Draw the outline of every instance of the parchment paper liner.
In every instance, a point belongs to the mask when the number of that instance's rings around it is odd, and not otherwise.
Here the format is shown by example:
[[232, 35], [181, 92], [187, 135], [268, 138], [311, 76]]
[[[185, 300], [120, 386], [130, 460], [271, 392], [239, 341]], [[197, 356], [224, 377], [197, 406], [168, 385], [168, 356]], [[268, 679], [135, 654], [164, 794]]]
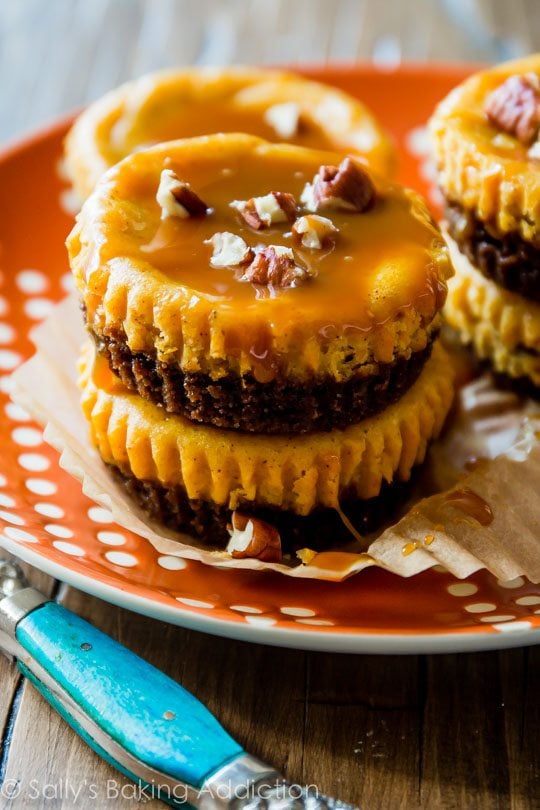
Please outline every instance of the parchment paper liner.
[[[459, 405], [443, 437], [432, 447], [413, 507], [397, 523], [372, 540], [365, 554], [354, 541], [343, 550], [319, 553], [305, 566], [292, 559], [289, 564], [262, 563], [256, 560], [233, 560], [224, 552], [209, 550], [186, 535], [177, 534], [148, 519], [113, 479], [89, 441], [87, 425], [80, 410], [76, 374], [78, 352], [85, 335], [75, 297], [63, 301], [48, 320], [33, 332], [37, 353], [14, 374], [14, 399], [45, 427], [45, 439], [61, 453], [60, 466], [82, 482], [84, 494], [110, 510], [118, 524], [147, 538], [160, 553], [192, 559], [215, 566], [278, 571], [288, 576], [340, 580], [374, 564], [407, 578], [439, 563], [461, 579], [483, 567], [504, 581], [522, 575], [534, 582], [540, 581], [540, 446], [540, 407], [493, 388], [489, 377], [480, 378], [460, 390]], [[454, 505], [442, 490], [470, 488], [490, 505], [494, 517], [486, 527]], [[463, 472], [469, 458], [484, 459], [473, 472]]]

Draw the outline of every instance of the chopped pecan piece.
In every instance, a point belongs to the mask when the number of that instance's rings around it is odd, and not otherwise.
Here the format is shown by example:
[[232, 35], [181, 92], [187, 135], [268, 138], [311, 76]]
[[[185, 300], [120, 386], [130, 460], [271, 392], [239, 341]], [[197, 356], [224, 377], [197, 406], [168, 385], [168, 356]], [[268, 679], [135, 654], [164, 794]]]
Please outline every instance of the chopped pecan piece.
[[227, 550], [233, 558], [252, 558], [267, 562], [279, 562], [282, 558], [281, 538], [276, 528], [260, 519], [235, 511], [232, 515], [232, 528], [231, 535]]
[[169, 217], [183, 218], [204, 216], [211, 208], [192, 190], [190, 184], [179, 179], [175, 172], [169, 169], [164, 169], [161, 173], [156, 199], [162, 210], [162, 219]]
[[301, 200], [307, 210], [314, 212], [329, 208], [340, 208], [360, 212], [366, 211], [373, 203], [375, 196], [375, 187], [369, 175], [356, 163], [347, 156], [338, 167], [329, 165], [321, 166], [312, 183], [307, 183], [301, 195]]
[[296, 265], [292, 248], [276, 245], [271, 245], [259, 250], [251, 263], [245, 271], [241, 280], [261, 285], [275, 287], [292, 287], [297, 286], [307, 280], [308, 274], [306, 270]]
[[328, 244], [339, 231], [330, 219], [316, 214], [308, 214], [297, 219], [292, 228], [293, 233], [301, 244], [303, 246], [310, 249], [319, 249]]
[[209, 239], [205, 240], [205, 244], [211, 244], [213, 248], [213, 252], [210, 262], [211, 266], [216, 268], [240, 266], [251, 261], [254, 255], [252, 250], [241, 237], [229, 232], [218, 232]]
[[291, 193], [277, 192], [271, 192], [267, 195], [251, 198], [247, 201], [235, 200], [230, 204], [240, 215], [247, 225], [256, 230], [267, 228], [274, 224], [285, 222], [293, 222], [298, 214], [298, 208], [294, 197]]
[[488, 96], [485, 106], [485, 112], [490, 122], [499, 129], [514, 136], [525, 145], [531, 144], [537, 136], [540, 126], [540, 81], [535, 73], [527, 73], [523, 75], [512, 75], [501, 85]]
[[293, 138], [299, 132], [301, 123], [301, 113], [300, 106], [295, 102], [284, 102], [272, 106], [267, 109], [264, 115], [264, 121], [272, 127], [277, 136], [286, 140]]

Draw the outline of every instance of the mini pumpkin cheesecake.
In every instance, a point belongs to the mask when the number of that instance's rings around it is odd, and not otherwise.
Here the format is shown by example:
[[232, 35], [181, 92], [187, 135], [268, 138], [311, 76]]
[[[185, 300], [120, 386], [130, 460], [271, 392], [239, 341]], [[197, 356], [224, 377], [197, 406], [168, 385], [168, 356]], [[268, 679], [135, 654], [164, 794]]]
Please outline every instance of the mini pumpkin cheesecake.
[[445, 200], [445, 211], [449, 240], [455, 256], [456, 276], [450, 283], [446, 312], [450, 324], [458, 329], [464, 341], [473, 345], [480, 358], [489, 360], [496, 371], [505, 375], [520, 387], [535, 389], [540, 384], [540, 55], [507, 63], [475, 75], [453, 91], [436, 110], [430, 126], [439, 170], [439, 184]]
[[439, 342], [417, 380], [401, 399], [378, 415], [343, 430], [295, 436], [254, 435], [197, 424], [179, 415], [167, 415], [161, 408], [132, 392], [113, 373], [90, 342], [84, 349], [81, 361], [82, 408], [90, 426], [91, 438], [104, 462], [118, 475], [132, 497], [148, 515], [176, 530], [184, 531], [217, 548], [226, 548], [234, 556], [276, 561], [294, 546], [326, 547], [370, 529], [391, 515], [399, 499], [400, 485], [408, 480], [415, 466], [423, 461], [429, 442], [439, 433], [453, 398], [453, 367]]
[[394, 148], [373, 115], [361, 102], [334, 88], [287, 73], [248, 68], [160, 71], [123, 85], [90, 106], [77, 120], [66, 140], [66, 163], [76, 191], [82, 200], [86, 198], [103, 172], [132, 152], [159, 142], [220, 132], [245, 132], [273, 141], [284, 141], [310, 147], [355, 153], [364, 156], [374, 170], [383, 175], [392, 175], [395, 164]]
[[447, 248], [423, 201], [413, 192], [372, 177], [358, 159], [286, 144], [270, 144], [253, 136], [230, 134], [171, 142], [131, 155], [107, 173], [84, 206], [67, 245], [88, 328], [102, 355], [127, 387], [166, 410], [206, 424], [260, 433], [297, 433], [346, 427], [384, 409], [407, 391], [421, 373], [439, 329], [447, 279], [451, 271]]

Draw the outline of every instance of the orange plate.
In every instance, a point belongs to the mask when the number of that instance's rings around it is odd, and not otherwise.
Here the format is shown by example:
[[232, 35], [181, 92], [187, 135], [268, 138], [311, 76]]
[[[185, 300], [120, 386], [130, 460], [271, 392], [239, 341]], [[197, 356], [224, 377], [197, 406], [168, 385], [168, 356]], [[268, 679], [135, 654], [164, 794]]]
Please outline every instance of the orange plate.
[[[484, 571], [461, 583], [444, 571], [429, 571], [408, 580], [371, 568], [340, 584], [307, 580], [291, 580], [278, 574], [214, 569], [195, 562], [160, 556], [147, 541], [114, 525], [107, 511], [94, 505], [83, 495], [79, 484], [59, 468], [57, 453], [42, 442], [42, 433], [7, 397], [9, 373], [33, 352], [28, 332], [64, 294], [70, 283], [64, 241], [73, 220], [64, 210], [67, 194], [58, 169], [64, 135], [70, 122], [66, 119], [5, 151], [0, 157], [0, 425], [2, 440], [0, 459], [0, 545], [39, 568], [83, 590], [130, 609], [191, 628], [222, 635], [278, 645], [352, 652], [428, 652], [484, 649], [540, 642], [540, 588], [519, 579], [502, 585]], [[368, 68], [309, 69], [305, 73], [358, 95], [374, 110], [397, 139], [401, 154], [401, 180], [429, 194], [430, 165], [426, 158], [424, 124], [436, 102], [470, 71], [465, 68], [407, 67], [391, 73]]]

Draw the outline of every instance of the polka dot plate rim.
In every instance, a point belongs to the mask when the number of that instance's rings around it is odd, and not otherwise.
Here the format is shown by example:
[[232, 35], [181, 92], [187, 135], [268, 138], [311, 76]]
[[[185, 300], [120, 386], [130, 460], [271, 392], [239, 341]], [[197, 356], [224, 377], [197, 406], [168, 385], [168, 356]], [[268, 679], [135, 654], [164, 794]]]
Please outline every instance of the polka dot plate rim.
[[[0, 227], [0, 547], [66, 583], [125, 608], [192, 629], [259, 643], [341, 652], [420, 653], [491, 649], [532, 644], [540, 642], [540, 587], [522, 580], [500, 584], [484, 570], [461, 582], [442, 570], [431, 570], [406, 580], [377, 569], [369, 569], [341, 583], [295, 580], [293, 589], [290, 580], [278, 574], [208, 568], [200, 563], [161, 555], [145, 540], [114, 525], [108, 512], [87, 499], [78, 483], [59, 468], [57, 453], [42, 441], [41, 431], [20, 408], [9, 402], [9, 373], [33, 352], [28, 332], [71, 287], [63, 242], [71, 224], [69, 191], [59, 169], [62, 139], [71, 119], [66, 118], [8, 148], [0, 156], [0, 205], [6, 213]], [[310, 75], [354, 93], [361, 86], [363, 98], [397, 139], [401, 158], [400, 180], [434, 196], [428, 187], [432, 176], [423, 126], [432, 108], [469, 70], [465, 68], [406, 67], [393, 72], [362, 67], [307, 70]], [[32, 207], [27, 201], [28, 181], [32, 180]], [[34, 238], [27, 239], [29, 217]]]

